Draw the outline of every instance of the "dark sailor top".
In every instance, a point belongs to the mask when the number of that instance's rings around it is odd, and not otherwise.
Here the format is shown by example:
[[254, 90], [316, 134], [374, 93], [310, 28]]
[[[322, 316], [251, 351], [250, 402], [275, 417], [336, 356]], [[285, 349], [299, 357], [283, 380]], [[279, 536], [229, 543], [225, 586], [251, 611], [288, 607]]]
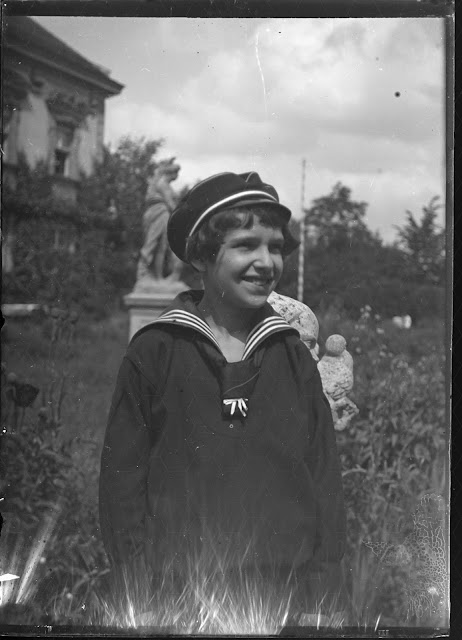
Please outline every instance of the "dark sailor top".
[[154, 571], [162, 571], [162, 566], [184, 568], [192, 555], [205, 551], [222, 554], [227, 563], [241, 567], [274, 566], [307, 571], [312, 578], [310, 589], [327, 604], [329, 593], [340, 586], [337, 572], [345, 547], [345, 519], [341, 476], [330, 407], [324, 395], [316, 364], [297, 332], [267, 304], [259, 312], [256, 324], [248, 336], [241, 362], [227, 362], [211, 330], [196, 307], [204, 292], [188, 291], [180, 294], [168, 310], [133, 336], [121, 366], [111, 406], [102, 457], [100, 487], [100, 512], [102, 533], [108, 555], [116, 566], [141, 553]]

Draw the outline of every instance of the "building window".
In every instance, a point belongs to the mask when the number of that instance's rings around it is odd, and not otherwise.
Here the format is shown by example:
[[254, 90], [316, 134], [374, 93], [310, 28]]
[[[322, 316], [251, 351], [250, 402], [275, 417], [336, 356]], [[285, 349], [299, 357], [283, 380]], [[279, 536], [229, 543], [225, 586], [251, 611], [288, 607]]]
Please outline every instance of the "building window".
[[74, 128], [69, 125], [59, 124], [57, 128], [56, 139], [56, 143], [54, 153], [54, 174], [69, 177], [69, 158], [74, 136]]

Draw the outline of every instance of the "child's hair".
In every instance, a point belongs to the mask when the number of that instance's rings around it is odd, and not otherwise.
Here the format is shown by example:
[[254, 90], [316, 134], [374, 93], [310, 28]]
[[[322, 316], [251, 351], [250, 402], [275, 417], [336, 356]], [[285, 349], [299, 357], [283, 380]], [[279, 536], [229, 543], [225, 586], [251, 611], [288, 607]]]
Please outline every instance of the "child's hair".
[[207, 220], [188, 238], [186, 248], [186, 259], [190, 264], [192, 260], [202, 260], [214, 262], [220, 247], [223, 243], [227, 232], [236, 229], [251, 229], [256, 221], [265, 226], [280, 229], [284, 238], [284, 242], [281, 255], [286, 256], [299, 247], [299, 242], [294, 238], [289, 229], [288, 223], [282, 220], [280, 214], [270, 207], [256, 205], [251, 208], [237, 206], [214, 214]]

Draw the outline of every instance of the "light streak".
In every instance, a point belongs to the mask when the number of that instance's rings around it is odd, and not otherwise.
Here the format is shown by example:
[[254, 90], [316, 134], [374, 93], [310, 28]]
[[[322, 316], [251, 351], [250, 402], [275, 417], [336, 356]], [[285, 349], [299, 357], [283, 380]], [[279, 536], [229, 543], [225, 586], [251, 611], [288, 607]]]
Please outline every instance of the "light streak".
[[[159, 589], [154, 591], [149, 573], [144, 567], [121, 575], [110, 595], [95, 592], [83, 607], [71, 585], [74, 597], [68, 600], [63, 592], [57, 596], [53, 612], [55, 621], [67, 619], [78, 611], [78, 625], [85, 615], [85, 624], [130, 629], [153, 627], [176, 634], [241, 635], [276, 635], [290, 622], [290, 615], [293, 611], [293, 593], [288, 579], [277, 581], [277, 571], [269, 577], [246, 572], [245, 568], [252, 554], [250, 548], [240, 549], [239, 558], [213, 544], [213, 537], [208, 536], [207, 551], [191, 556], [181, 565], [184, 571], [182, 588], [172, 589], [173, 563], [160, 567], [161, 577]], [[32, 601], [35, 593], [35, 572], [46, 544], [53, 540], [53, 531], [62, 508], [58, 505], [44, 522], [28, 556], [19, 591], [12, 601], [23, 604]], [[339, 612], [334, 605], [323, 608], [323, 600], [318, 601], [313, 613], [300, 616], [306, 619], [306, 626], [340, 628], [344, 625], [343, 612]], [[4, 573], [4, 587], [13, 583], [9, 581]], [[16, 570], [16, 565], [7, 567], [12, 571]]]
[[222, 571], [216, 568], [211, 570], [207, 558], [204, 563], [199, 559], [196, 563], [192, 562], [185, 577], [183, 589], [172, 592], [169, 588], [170, 567], [164, 567], [162, 584], [159, 590], [153, 594], [149, 578], [139, 573], [132, 577], [125, 574], [115, 587], [111, 601], [100, 598], [96, 609], [100, 614], [90, 623], [123, 628], [153, 627], [173, 629], [176, 634], [204, 633], [216, 635], [230, 634], [234, 635], [261, 634], [265, 635], [277, 633], [287, 624], [292, 597], [291, 589], [266, 583], [263, 578], [246, 576], [244, 572], [234, 580], [229, 579], [227, 562], [221, 564]]
[[[3, 604], [4, 600], [4, 594], [5, 588], [4, 583], [9, 582], [11, 582], [19, 578], [19, 576], [12, 574], [8, 573], [0, 576], [0, 606]], [[7, 597], [11, 591], [11, 589], [6, 589], [7, 593]], [[6, 601], [8, 600], [8, 596], [5, 600]]]
[[258, 48], [259, 46], [259, 36], [258, 31], [256, 35], [255, 47], [255, 51], [256, 55], [257, 63], [260, 73], [262, 81], [264, 99], [265, 111], [266, 117], [268, 117], [267, 105], [266, 96], [266, 89], [264, 75], [261, 67]]
[[57, 521], [59, 515], [62, 509], [62, 505], [59, 501], [50, 514], [45, 520], [41, 529], [36, 537], [26, 563], [26, 567], [20, 582], [18, 593], [15, 599], [17, 603], [24, 602], [30, 598], [31, 594], [31, 583], [33, 575], [42, 555], [45, 547], [50, 538]]
[[306, 231], [306, 214], [304, 209], [305, 193], [305, 179], [306, 161], [304, 158], [302, 162], [301, 197], [301, 208], [302, 216], [300, 222], [300, 234], [299, 257], [298, 272], [297, 295], [297, 299], [303, 303], [304, 289], [304, 273], [305, 253]]
[[2, 583], [6, 581], [18, 579], [19, 577], [19, 576], [12, 574], [8, 573], [6, 574], [0, 575], [0, 583]]

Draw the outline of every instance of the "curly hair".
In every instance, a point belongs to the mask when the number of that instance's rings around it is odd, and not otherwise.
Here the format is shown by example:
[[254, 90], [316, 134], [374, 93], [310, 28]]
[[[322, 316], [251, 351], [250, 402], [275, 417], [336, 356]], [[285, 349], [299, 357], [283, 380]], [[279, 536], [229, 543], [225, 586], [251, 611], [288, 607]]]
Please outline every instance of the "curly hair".
[[207, 220], [188, 238], [186, 248], [186, 259], [189, 264], [194, 260], [214, 262], [220, 247], [223, 243], [227, 232], [238, 229], [251, 229], [257, 221], [264, 226], [282, 230], [284, 240], [282, 255], [287, 256], [299, 246], [299, 242], [294, 238], [289, 229], [288, 223], [283, 221], [278, 213], [270, 207], [258, 206], [250, 208], [238, 206], [224, 210], [213, 215]]

